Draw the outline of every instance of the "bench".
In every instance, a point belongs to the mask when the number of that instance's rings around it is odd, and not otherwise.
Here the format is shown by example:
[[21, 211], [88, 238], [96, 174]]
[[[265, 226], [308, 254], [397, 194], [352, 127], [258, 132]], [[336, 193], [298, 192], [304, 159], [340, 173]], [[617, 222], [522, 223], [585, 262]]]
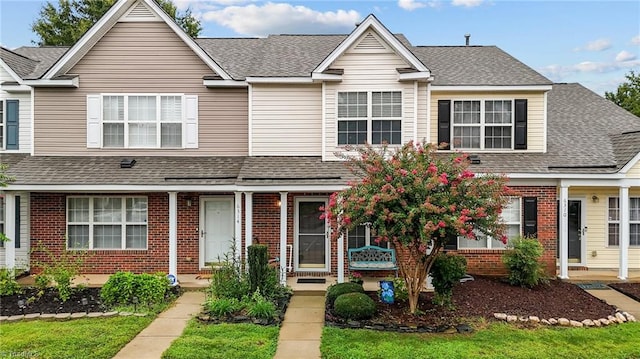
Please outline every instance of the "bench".
[[378, 270], [394, 270], [396, 278], [398, 274], [398, 268], [396, 260], [395, 249], [389, 249], [376, 246], [365, 246], [358, 248], [352, 248], [348, 250], [348, 267], [349, 271]]

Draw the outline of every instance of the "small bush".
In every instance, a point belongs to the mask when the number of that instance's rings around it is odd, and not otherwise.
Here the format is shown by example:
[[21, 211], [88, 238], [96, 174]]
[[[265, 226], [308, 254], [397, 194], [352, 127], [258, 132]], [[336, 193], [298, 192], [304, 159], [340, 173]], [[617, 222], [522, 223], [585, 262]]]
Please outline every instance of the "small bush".
[[[66, 302], [69, 298], [73, 290], [72, 285], [73, 280], [79, 273], [87, 259], [91, 256], [88, 251], [65, 250], [54, 253], [47, 247], [39, 242], [33, 249], [34, 252], [42, 252], [47, 259], [44, 261], [34, 261], [32, 265], [42, 268], [42, 273], [39, 275], [48, 277], [49, 283], [53, 282], [60, 298], [62, 302]], [[45, 287], [44, 285], [45, 279], [41, 277], [41, 282], [37, 284], [42, 291]]]
[[133, 298], [137, 297], [139, 303], [143, 303], [149, 305], [163, 302], [170, 288], [170, 282], [163, 273], [151, 274], [136, 274], [129, 272], [117, 272], [109, 277], [109, 278], [102, 288], [100, 294], [104, 303], [108, 305], [128, 305], [133, 303]]
[[508, 280], [511, 285], [526, 287], [530, 288], [548, 282], [545, 275], [544, 266], [539, 260], [543, 252], [543, 248], [539, 241], [535, 239], [521, 238], [510, 241], [507, 249], [504, 254], [502, 260], [506, 267], [509, 273]]
[[466, 259], [461, 256], [455, 255], [439, 254], [435, 259], [430, 272], [435, 293], [433, 300], [434, 304], [438, 305], [451, 307], [452, 305], [451, 298], [454, 285], [457, 284], [464, 275], [466, 270]]
[[268, 265], [268, 259], [267, 246], [265, 245], [256, 244], [248, 247], [248, 278], [250, 286], [250, 290], [252, 293], [258, 290], [263, 291], [267, 277], [269, 268]]
[[261, 319], [270, 319], [274, 317], [276, 312], [275, 305], [270, 301], [262, 296], [257, 289], [252, 296], [250, 304], [248, 305], [247, 312], [250, 316]]
[[212, 296], [218, 298], [233, 298], [240, 300], [249, 293], [251, 293], [249, 281], [240, 261], [237, 256], [235, 243], [232, 243], [232, 247], [230, 252], [225, 254], [221, 261], [221, 266], [212, 268], [212, 273], [210, 289]]
[[234, 298], [211, 298], [207, 303], [207, 307], [210, 314], [218, 317], [222, 317], [230, 315], [243, 309], [244, 305], [242, 302]]
[[364, 293], [353, 292], [340, 295], [335, 299], [334, 306], [334, 312], [339, 316], [346, 319], [351, 319], [356, 320], [372, 318], [376, 311], [376, 302]]
[[35, 275], [34, 279], [36, 288], [43, 291], [44, 290], [50, 286], [52, 281], [51, 277], [43, 273], [39, 273], [41, 274]]
[[357, 283], [347, 282], [343, 283], [338, 283], [330, 286], [327, 290], [327, 300], [330, 305], [333, 305], [335, 301], [340, 295], [348, 293], [365, 293], [362, 285]]
[[0, 268], [0, 295], [11, 295], [16, 294], [21, 292], [21, 287], [18, 283], [15, 278], [14, 270], [6, 268]]

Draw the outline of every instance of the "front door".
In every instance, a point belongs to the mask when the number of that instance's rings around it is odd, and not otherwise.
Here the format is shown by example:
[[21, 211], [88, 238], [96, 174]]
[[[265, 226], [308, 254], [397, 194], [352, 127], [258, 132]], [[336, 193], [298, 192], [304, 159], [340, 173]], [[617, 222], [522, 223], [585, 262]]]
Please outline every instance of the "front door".
[[321, 218], [322, 212], [319, 208], [327, 206], [327, 198], [299, 198], [296, 200], [295, 239], [295, 262], [297, 270], [306, 271], [328, 271], [328, 249], [327, 227], [326, 220]]
[[201, 216], [200, 247], [201, 267], [205, 267], [222, 261], [226, 254], [230, 252], [235, 237], [234, 214], [234, 202], [233, 198], [223, 197], [218, 198], [205, 198], [201, 200]]
[[581, 255], [582, 249], [583, 230], [582, 225], [582, 200], [568, 200], [568, 258], [570, 263], [581, 263], [582, 259]]

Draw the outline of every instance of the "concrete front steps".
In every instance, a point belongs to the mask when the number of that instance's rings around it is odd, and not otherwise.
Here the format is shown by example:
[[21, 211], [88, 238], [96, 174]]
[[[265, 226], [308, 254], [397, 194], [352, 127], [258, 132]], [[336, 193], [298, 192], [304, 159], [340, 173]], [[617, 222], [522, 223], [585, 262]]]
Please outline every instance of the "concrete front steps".
[[320, 345], [322, 330], [324, 326], [325, 306], [325, 298], [326, 292], [323, 290], [295, 290], [289, 304], [279, 334], [279, 339], [276, 353], [273, 359], [317, 359], [321, 357], [320, 352]]

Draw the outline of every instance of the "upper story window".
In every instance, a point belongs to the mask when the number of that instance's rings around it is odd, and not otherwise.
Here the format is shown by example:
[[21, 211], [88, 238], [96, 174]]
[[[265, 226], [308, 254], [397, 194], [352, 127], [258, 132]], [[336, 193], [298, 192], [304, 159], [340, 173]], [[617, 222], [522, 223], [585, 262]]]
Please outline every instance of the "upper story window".
[[513, 135], [514, 129], [513, 122], [513, 105], [511, 100], [464, 100], [464, 101], [453, 101], [453, 138], [452, 140], [453, 148], [460, 149], [513, 149]]
[[[618, 197], [610, 197], [608, 201], [608, 246], [619, 246], [620, 242], [620, 202]], [[634, 246], [640, 246], [640, 197], [631, 197], [629, 200], [629, 245]]]
[[148, 202], [146, 197], [69, 197], [67, 201], [67, 235], [68, 239], [67, 248], [72, 249], [147, 249], [147, 234]]
[[502, 150], [527, 149], [527, 99], [504, 99], [500, 100], [490, 99], [472, 99], [470, 100], [438, 100], [438, 144], [446, 143], [445, 149], [482, 150]]
[[104, 95], [89, 95], [87, 113], [87, 147], [118, 148], [197, 148], [198, 138], [197, 118], [198, 110], [197, 96], [190, 96], [178, 94], [108, 94]]
[[358, 145], [368, 143], [376, 145], [384, 143], [393, 144], [401, 144], [402, 140], [401, 132], [402, 114], [402, 93], [398, 91], [375, 91], [371, 92], [338, 92], [338, 145]]

